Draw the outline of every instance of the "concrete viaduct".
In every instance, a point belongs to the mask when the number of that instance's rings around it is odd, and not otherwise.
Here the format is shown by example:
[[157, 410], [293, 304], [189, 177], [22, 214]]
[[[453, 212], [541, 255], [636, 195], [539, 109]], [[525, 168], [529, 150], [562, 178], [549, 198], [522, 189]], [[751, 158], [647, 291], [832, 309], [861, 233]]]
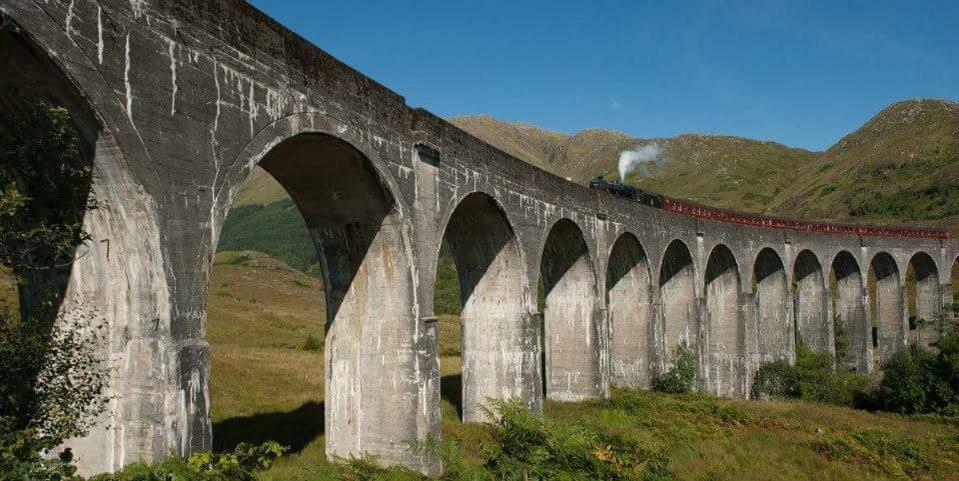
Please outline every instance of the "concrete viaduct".
[[[849, 340], [848, 367], [866, 370], [925, 333], [909, 331], [905, 275], [910, 266], [916, 274], [916, 316], [930, 319], [951, 296], [950, 272], [959, 244], [943, 239], [835, 235], [707, 221], [637, 204], [576, 185], [508, 156], [426, 111], [408, 107], [402, 97], [330, 56], [240, 0], [1, 0], [0, 65], [4, 107], [44, 97], [70, 109], [83, 136], [85, 157], [97, 171], [92, 191], [100, 206], [85, 221], [93, 239], [72, 267], [68, 300], [94, 305], [109, 324], [109, 340], [101, 347], [110, 369], [109, 405], [97, 426], [86, 438], [69, 441], [86, 473], [115, 470], [132, 462], [211, 448], [210, 347], [204, 339], [208, 283], [219, 232], [236, 191], [257, 164], [286, 186], [307, 222], [322, 260], [328, 303], [325, 367], [325, 400], [326, 452], [339, 456], [368, 453], [431, 473], [440, 468], [435, 459], [408, 451], [409, 442], [440, 434], [440, 376], [433, 294], [438, 248], [446, 235], [457, 262], [463, 294], [463, 418], [482, 420], [476, 405], [488, 398], [521, 398], [538, 410], [544, 397], [568, 401], [607, 396], [611, 385], [644, 388], [669, 365], [671, 348], [685, 342], [699, 354], [701, 390], [725, 396], [748, 396], [752, 374], [763, 361], [794, 358], [797, 340], [818, 350], [834, 350], [834, 320], [842, 323]], [[537, 308], [537, 284], [543, 282], [547, 308]], [[875, 299], [866, 286], [870, 273], [876, 277]]]

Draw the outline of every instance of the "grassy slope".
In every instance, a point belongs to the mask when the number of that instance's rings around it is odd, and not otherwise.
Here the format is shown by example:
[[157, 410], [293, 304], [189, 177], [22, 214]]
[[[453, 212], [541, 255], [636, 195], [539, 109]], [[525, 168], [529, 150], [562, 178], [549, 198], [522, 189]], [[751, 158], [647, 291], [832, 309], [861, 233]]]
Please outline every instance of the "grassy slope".
[[[588, 423], [667, 446], [673, 472], [681, 479], [782, 479], [851, 480], [896, 479], [894, 464], [867, 457], [852, 462], [833, 460], [814, 449], [814, 442], [839, 436], [848, 441], [851, 431], [879, 428], [899, 444], [910, 443], [919, 449], [929, 466], [915, 473], [915, 479], [959, 479], [959, 427], [952, 424], [796, 402], [755, 402], [673, 397], [655, 394], [631, 394], [625, 397], [617, 395], [612, 402], [595, 401], [583, 404], [547, 403], [547, 415], [564, 421]], [[319, 282], [259, 253], [220, 253], [214, 268], [209, 306], [208, 336], [213, 348], [212, 398], [215, 444], [219, 448], [241, 440], [256, 441], [272, 438], [294, 447], [294, 452], [261, 477], [268, 480], [336, 479], [323, 454], [323, 351], [309, 352], [301, 348], [309, 334], [320, 336], [324, 309]], [[481, 443], [487, 436], [483, 425], [464, 425], [457, 420], [460, 360], [458, 356], [460, 324], [455, 316], [440, 317], [441, 364], [444, 400], [441, 408], [444, 436], [461, 442], [466, 460], [479, 463], [484, 459]], [[816, 435], [817, 427], [826, 430], [823, 437]]]
[[879, 223], [903, 222], [951, 226], [959, 225], [959, 188], [956, 183], [959, 173], [959, 105], [948, 101], [901, 101], [886, 108], [859, 129], [845, 137], [801, 171], [794, 184], [790, 185], [772, 204], [771, 209], [784, 214]]
[[663, 139], [638, 139], [616, 131], [593, 129], [583, 131], [571, 136], [526, 125], [503, 122], [486, 116], [454, 117], [451, 122], [470, 133], [515, 156], [557, 174], [582, 183], [600, 173], [618, 179], [617, 164], [620, 152], [632, 147], [656, 143], [663, 148], [662, 160], [643, 175], [637, 169], [627, 180], [648, 189], [679, 197], [741, 210], [763, 211], [766, 204], [791, 182], [799, 168], [813, 161], [817, 154], [800, 149], [794, 149], [772, 142], [763, 142], [727, 136], [689, 134]]
[[[319, 281], [263, 254], [251, 252], [240, 253], [222, 252], [216, 256], [208, 301], [207, 337], [212, 347], [212, 413], [217, 433], [217, 448], [242, 440], [274, 437], [278, 430], [307, 431], [286, 442], [309, 436], [309, 430], [322, 432], [322, 409], [316, 409], [323, 398], [323, 350], [309, 351], [302, 349], [309, 335], [323, 340], [325, 314], [324, 291]], [[312, 412], [318, 418], [303, 425], [303, 418], [292, 424], [283, 422], [284, 416], [265, 413]]]
[[910, 100], [892, 104], [860, 128], [844, 138], [826, 152], [810, 152], [773, 143], [725, 136], [688, 134], [666, 139], [634, 139], [616, 131], [590, 130], [571, 136], [496, 120], [485, 116], [453, 118], [452, 122], [476, 136], [516, 156], [554, 172], [581, 182], [596, 174], [614, 174], [619, 151], [631, 146], [657, 142], [663, 146], [666, 161], [645, 176], [635, 173], [628, 180], [650, 190], [732, 209], [816, 219], [878, 223], [912, 223], [952, 227], [959, 225], [959, 191], [954, 182], [959, 176], [959, 103], [935, 100]]

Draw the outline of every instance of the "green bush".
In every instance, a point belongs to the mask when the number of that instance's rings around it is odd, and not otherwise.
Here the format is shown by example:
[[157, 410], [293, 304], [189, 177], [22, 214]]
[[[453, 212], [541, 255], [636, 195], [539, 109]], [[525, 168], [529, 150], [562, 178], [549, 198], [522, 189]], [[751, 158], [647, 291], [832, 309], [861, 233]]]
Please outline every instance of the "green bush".
[[72, 464], [72, 453], [68, 448], [55, 459], [45, 459], [41, 454], [50, 448], [51, 444], [48, 439], [32, 430], [12, 430], [9, 421], [0, 421], [0, 480], [7, 481], [59, 481], [69, 479], [75, 474], [76, 469]]
[[685, 394], [691, 392], [695, 387], [697, 379], [697, 360], [696, 356], [686, 343], [682, 343], [674, 348], [672, 352], [673, 365], [664, 373], [653, 380], [653, 390], [661, 392], [675, 394]]
[[314, 352], [323, 350], [323, 344], [321, 340], [310, 333], [304, 343], [303, 348], [306, 351]]
[[90, 481], [166, 481], [170, 480], [183, 481], [255, 481], [255, 471], [268, 469], [274, 461], [287, 452], [286, 448], [270, 440], [261, 445], [239, 444], [233, 451], [226, 453], [195, 453], [186, 460], [173, 456], [153, 465], [142, 463], [134, 464], [117, 473], [94, 476]]
[[23, 304], [16, 307], [0, 305], [0, 480], [54, 481], [71, 478], [75, 472], [70, 451], [66, 450], [56, 459], [45, 459], [64, 439], [85, 435], [106, 401], [102, 393], [107, 373], [97, 349], [104, 344], [103, 326], [96, 311], [79, 304], [65, 301], [57, 280], [67, 274], [77, 248], [91, 238], [83, 229], [83, 217], [97, 206], [89, 191], [94, 174], [89, 164], [81, 159], [78, 137], [68, 110], [41, 101], [28, 108], [0, 111], [0, 261], [17, 279]]
[[790, 398], [847, 406], [861, 405], [871, 397], [869, 379], [864, 375], [835, 369], [833, 357], [829, 354], [817, 353], [801, 345], [797, 350], [796, 365], [791, 365], [786, 361], [778, 361], [765, 364], [755, 373], [752, 394], [755, 398], [769, 397]]
[[903, 414], [938, 414], [952, 416], [959, 414], [959, 333], [953, 332], [944, 337], [934, 346], [938, 348], [938, 353], [927, 351], [915, 346], [896, 354], [884, 367], [885, 374], [880, 384], [877, 395], [878, 406], [882, 409]]
[[493, 405], [499, 420], [491, 426], [491, 434], [494, 441], [486, 468], [495, 480], [510, 480], [588, 479], [592, 480], [671, 479], [665, 449], [645, 444], [623, 434], [602, 430], [590, 425], [557, 422], [542, 415], [530, 412], [520, 401], [500, 402]]

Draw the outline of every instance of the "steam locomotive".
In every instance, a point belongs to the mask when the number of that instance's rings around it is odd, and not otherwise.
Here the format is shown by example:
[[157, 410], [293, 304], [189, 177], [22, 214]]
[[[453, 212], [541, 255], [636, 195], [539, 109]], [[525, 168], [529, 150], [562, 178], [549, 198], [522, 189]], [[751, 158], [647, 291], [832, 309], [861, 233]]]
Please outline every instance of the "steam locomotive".
[[653, 207], [662, 208], [664, 204], [664, 196], [656, 193], [648, 192], [628, 184], [615, 181], [606, 181], [603, 176], [598, 176], [589, 183], [590, 188], [607, 192], [607, 193]]

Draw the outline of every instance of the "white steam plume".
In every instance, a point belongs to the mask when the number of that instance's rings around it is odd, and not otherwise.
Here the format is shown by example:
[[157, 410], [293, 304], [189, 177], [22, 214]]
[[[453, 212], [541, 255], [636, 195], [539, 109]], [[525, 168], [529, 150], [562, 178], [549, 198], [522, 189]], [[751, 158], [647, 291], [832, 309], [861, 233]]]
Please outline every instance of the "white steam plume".
[[[660, 159], [663, 151], [662, 147], [657, 143], [641, 146], [637, 146], [622, 152], [619, 159], [619, 169], [620, 179], [624, 181], [627, 174], [634, 170], [639, 166], [648, 162], [654, 162]], [[646, 166], [642, 165], [644, 171]]]

